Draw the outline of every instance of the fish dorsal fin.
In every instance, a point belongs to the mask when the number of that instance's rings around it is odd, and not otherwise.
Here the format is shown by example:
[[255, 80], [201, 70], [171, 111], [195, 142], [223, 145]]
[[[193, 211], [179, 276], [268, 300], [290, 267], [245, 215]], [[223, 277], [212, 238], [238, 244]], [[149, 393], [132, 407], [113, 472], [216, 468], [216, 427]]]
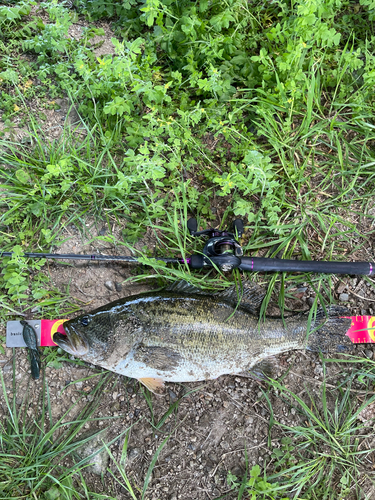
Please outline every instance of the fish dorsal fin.
[[146, 387], [152, 392], [157, 395], [162, 395], [164, 392], [165, 388], [164, 381], [161, 379], [157, 378], [153, 378], [149, 377], [151, 378], [139, 378], [138, 380]]
[[215, 296], [223, 299], [227, 302], [235, 308], [240, 300], [240, 306], [248, 311], [253, 314], [257, 314], [264, 298], [266, 294], [265, 290], [257, 284], [249, 281], [244, 281], [242, 284], [242, 291], [240, 287], [233, 286], [223, 291], [224, 292], [220, 292]]
[[166, 291], [175, 292], [175, 293], [194, 294], [206, 295], [210, 294], [210, 293], [190, 284], [186, 281], [185, 280], [181, 280], [173, 283], [166, 288]]
[[166, 288], [166, 291], [174, 292], [175, 293], [207, 295], [214, 296], [222, 299], [234, 307], [236, 307], [240, 298], [240, 306], [253, 314], [257, 314], [261, 304], [266, 294], [265, 290], [257, 284], [249, 281], [244, 281], [242, 284], [242, 291], [240, 287], [233, 286], [221, 292], [214, 294], [206, 290], [202, 290], [195, 286], [190, 284], [186, 280], [182, 280], [173, 283]]

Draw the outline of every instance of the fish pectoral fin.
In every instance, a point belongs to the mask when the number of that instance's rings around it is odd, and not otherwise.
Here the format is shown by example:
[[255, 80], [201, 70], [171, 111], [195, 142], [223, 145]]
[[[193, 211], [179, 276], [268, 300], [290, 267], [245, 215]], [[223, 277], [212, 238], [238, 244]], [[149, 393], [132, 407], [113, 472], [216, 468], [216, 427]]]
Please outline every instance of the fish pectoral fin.
[[164, 382], [162, 379], [158, 378], [140, 378], [139, 381], [140, 382], [152, 392], [157, 395], [161, 395], [164, 393], [165, 387]]
[[168, 370], [177, 368], [181, 360], [181, 355], [177, 352], [167, 347], [159, 346], [148, 345], [142, 342], [134, 348], [134, 359], [139, 362], [146, 364], [149, 368], [153, 368], [159, 370]]

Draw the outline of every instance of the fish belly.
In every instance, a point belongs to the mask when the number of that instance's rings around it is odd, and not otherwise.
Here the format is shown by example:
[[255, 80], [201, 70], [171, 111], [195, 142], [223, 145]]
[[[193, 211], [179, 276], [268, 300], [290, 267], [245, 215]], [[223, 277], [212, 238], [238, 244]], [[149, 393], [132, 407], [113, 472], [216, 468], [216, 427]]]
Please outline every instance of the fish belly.
[[209, 360], [205, 364], [205, 366], [192, 366], [187, 363], [180, 364], [177, 369], [170, 369], [162, 370], [152, 367], [141, 361], [136, 360], [132, 354], [128, 358], [118, 363], [118, 364], [114, 369], [115, 372], [129, 377], [138, 379], [143, 378], [158, 378], [168, 382], [190, 382], [214, 379], [228, 372], [228, 367], [223, 366]]

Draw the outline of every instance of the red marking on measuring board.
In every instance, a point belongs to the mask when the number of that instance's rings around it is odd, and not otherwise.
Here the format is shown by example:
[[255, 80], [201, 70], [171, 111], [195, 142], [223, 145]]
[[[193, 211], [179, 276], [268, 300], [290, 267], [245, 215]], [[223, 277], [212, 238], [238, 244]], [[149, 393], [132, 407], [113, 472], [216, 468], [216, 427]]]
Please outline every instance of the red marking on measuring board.
[[347, 316], [343, 317], [351, 319], [351, 325], [349, 329], [346, 334], [350, 338], [353, 343], [375, 343], [375, 316]]
[[41, 320], [41, 341], [40, 346], [56, 346], [57, 344], [53, 341], [53, 337], [54, 333], [58, 332], [63, 334], [67, 334], [64, 329], [63, 324], [68, 319], [60, 319], [56, 320]]

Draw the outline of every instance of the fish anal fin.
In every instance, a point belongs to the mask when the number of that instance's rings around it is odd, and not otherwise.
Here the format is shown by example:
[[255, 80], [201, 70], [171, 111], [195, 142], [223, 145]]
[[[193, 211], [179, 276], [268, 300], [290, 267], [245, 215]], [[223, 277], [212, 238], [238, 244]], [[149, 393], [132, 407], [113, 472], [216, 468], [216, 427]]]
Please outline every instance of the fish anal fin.
[[239, 376], [247, 377], [256, 379], [261, 381], [275, 378], [279, 367], [277, 358], [273, 356], [270, 357], [261, 361], [245, 372], [240, 372]]
[[238, 302], [240, 301], [239, 305], [248, 311], [253, 314], [257, 314], [264, 298], [266, 294], [266, 291], [256, 283], [249, 281], [243, 281], [241, 290], [241, 286], [237, 287], [233, 286], [227, 289], [222, 292], [219, 292], [216, 296], [223, 299], [234, 307], [237, 306]]
[[161, 395], [164, 393], [165, 387], [164, 382], [162, 379], [158, 378], [153, 378], [149, 377], [151, 378], [139, 378], [138, 380], [153, 393], [156, 395]]

